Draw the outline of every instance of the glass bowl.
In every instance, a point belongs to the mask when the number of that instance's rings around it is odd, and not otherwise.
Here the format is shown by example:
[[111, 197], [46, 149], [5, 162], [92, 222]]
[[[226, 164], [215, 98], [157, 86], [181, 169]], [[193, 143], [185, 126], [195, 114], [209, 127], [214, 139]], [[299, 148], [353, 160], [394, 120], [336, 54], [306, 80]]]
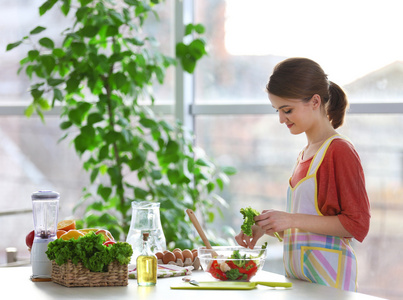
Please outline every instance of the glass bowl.
[[208, 273], [214, 278], [223, 281], [248, 281], [258, 273], [262, 268], [265, 261], [267, 249], [257, 246], [253, 249], [250, 249], [239, 246], [213, 246], [211, 250], [204, 247], [198, 248], [198, 256], [203, 270]]

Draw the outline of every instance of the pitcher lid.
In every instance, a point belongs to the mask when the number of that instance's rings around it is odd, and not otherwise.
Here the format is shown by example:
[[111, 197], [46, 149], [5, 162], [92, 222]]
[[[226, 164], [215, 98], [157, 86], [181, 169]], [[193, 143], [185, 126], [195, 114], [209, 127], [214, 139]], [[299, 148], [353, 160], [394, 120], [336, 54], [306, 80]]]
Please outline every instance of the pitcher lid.
[[42, 190], [44, 191], [39, 191], [32, 193], [31, 197], [33, 201], [34, 200], [43, 200], [54, 199], [58, 199], [60, 198], [60, 194], [57, 192], [49, 190]]

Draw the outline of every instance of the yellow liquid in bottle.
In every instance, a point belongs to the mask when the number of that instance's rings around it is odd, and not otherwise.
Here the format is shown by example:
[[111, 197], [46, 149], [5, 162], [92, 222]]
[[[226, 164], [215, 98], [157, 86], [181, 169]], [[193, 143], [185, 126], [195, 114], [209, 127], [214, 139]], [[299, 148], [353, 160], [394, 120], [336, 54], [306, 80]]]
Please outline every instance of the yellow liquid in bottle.
[[140, 255], [137, 259], [137, 279], [138, 285], [143, 286], [149, 286], [156, 285], [157, 279], [157, 259], [154, 255], [150, 256], [146, 256]]

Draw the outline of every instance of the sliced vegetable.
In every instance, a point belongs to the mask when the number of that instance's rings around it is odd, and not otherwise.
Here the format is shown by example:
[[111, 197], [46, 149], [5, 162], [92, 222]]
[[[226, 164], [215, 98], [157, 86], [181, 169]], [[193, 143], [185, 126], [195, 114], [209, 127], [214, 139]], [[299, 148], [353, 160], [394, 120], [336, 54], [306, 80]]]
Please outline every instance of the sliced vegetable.
[[115, 241], [107, 241], [103, 243], [103, 245], [108, 246], [110, 246], [116, 243]]
[[216, 261], [218, 260], [213, 260], [213, 261], [210, 267], [208, 272], [210, 272], [213, 277], [217, 279], [223, 280], [227, 280], [227, 277], [225, 273], [220, 269], [220, 264]]

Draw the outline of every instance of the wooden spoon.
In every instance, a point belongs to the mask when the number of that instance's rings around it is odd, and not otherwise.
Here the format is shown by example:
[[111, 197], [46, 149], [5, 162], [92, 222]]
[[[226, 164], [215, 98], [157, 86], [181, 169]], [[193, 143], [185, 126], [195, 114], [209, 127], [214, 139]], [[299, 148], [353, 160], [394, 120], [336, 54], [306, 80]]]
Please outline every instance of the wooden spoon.
[[[190, 209], [187, 209], [186, 211], [191, 221], [196, 229], [198, 233], [205, 245], [207, 249], [213, 249], [202, 228], [196, 217], [194, 212]], [[211, 252], [211, 253], [213, 257], [218, 256], [218, 254], [214, 251]]]

